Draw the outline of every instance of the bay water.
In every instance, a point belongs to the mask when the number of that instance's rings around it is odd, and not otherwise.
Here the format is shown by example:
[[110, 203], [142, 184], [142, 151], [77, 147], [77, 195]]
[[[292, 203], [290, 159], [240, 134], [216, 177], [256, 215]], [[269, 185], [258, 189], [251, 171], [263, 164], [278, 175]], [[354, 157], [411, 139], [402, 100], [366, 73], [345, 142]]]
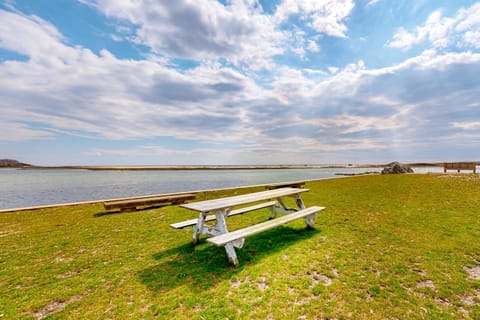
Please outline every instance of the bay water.
[[[242, 170], [177, 170], [99, 171], [65, 169], [61, 170], [51, 169], [44, 170], [40, 169], [6, 169], [0, 169], [0, 209], [16, 208], [34, 206], [97, 200], [136, 196], [214, 189], [273, 183], [302, 180], [309, 180], [340, 177], [336, 173], [361, 173], [367, 171], [381, 171], [381, 168], [333, 168], [311, 169], [264, 169]], [[415, 172], [441, 172], [443, 168], [433, 167], [414, 168]]]

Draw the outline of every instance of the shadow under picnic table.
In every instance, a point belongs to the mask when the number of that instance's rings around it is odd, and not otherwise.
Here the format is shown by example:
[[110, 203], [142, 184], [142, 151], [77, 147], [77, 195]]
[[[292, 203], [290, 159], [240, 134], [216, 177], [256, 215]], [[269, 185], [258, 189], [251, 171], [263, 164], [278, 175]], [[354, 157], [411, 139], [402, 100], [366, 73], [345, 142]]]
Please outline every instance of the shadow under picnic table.
[[285, 226], [281, 226], [246, 239], [244, 247], [236, 250], [240, 264], [236, 267], [228, 261], [224, 247], [218, 247], [206, 242], [204, 238], [196, 245], [189, 243], [162, 251], [152, 256], [161, 263], [139, 272], [138, 277], [150, 290], [164, 292], [179, 286], [185, 285], [190, 286], [195, 290], [205, 290], [219, 282], [236, 274], [250, 264], [257, 263], [266, 257], [314, 236], [322, 231], [318, 228], [314, 229], [308, 228], [297, 229]]

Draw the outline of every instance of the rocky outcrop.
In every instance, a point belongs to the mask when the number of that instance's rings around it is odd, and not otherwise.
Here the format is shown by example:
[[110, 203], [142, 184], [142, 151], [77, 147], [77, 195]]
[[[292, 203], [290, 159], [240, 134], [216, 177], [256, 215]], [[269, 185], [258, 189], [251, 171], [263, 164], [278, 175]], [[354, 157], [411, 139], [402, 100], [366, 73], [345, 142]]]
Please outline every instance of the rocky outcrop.
[[381, 173], [384, 174], [395, 174], [410, 173], [414, 173], [413, 169], [404, 165], [400, 163], [395, 161], [390, 163], [385, 166]]
[[0, 167], [15, 168], [27, 167], [31, 167], [31, 165], [19, 162], [20, 161], [9, 159], [0, 159]]

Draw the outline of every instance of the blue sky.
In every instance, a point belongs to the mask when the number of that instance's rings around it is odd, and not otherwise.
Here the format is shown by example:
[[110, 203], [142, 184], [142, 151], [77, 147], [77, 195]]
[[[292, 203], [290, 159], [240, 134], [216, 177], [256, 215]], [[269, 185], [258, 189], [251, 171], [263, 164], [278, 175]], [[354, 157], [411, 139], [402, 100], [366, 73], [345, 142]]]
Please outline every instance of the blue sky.
[[268, 0], [146, 0], [142, 1], [92, 0], [67, 1], [5, 0], [0, 2], [0, 158], [10, 158], [41, 165], [84, 164], [89, 165], [264, 164], [384, 163], [390, 161], [480, 161], [480, 1], [299, 0], [272, 1]]

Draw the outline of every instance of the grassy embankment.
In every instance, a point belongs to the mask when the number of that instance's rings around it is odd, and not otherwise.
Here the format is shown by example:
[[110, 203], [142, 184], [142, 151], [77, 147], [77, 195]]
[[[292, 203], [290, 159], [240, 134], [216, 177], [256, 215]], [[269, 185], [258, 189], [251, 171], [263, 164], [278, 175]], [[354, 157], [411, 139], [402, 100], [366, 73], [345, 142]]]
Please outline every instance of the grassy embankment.
[[[421, 175], [369, 176], [311, 182], [306, 185], [312, 190], [303, 196], [307, 205], [320, 205], [328, 207], [316, 220], [316, 230], [306, 230], [301, 220], [247, 239], [244, 249], [238, 250], [240, 266], [235, 268], [228, 263], [223, 249], [204, 242], [195, 247], [190, 245], [190, 230], [172, 230], [168, 224], [194, 217], [193, 212], [173, 206], [128, 213], [105, 214], [102, 205], [88, 205], [4, 214], [0, 215], [0, 319], [34, 318], [105, 319], [111, 318], [152, 319], [315, 319], [327, 318], [378, 319], [480, 319], [480, 176], [466, 175]], [[229, 222], [232, 229], [264, 220], [268, 215], [267, 210], [231, 218]], [[199, 195], [200, 199], [232, 195], [233, 191]]]

